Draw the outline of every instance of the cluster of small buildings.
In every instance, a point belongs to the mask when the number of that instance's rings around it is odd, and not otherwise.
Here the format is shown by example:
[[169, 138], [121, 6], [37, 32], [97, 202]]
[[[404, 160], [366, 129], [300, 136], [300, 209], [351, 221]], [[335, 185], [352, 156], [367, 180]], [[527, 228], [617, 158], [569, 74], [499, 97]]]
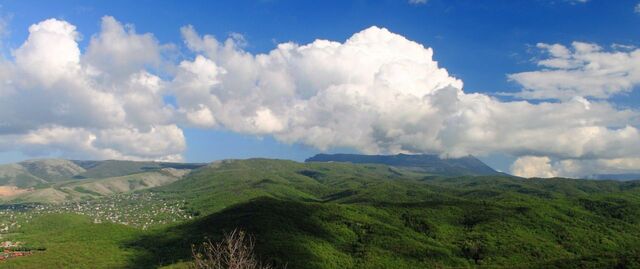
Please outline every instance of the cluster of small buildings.
[[21, 222], [28, 221], [31, 217], [24, 213], [29, 209], [23, 208], [17, 209], [19, 208], [0, 208], [0, 234], [5, 234], [10, 232], [21, 227]]
[[10, 258], [19, 257], [30, 255], [32, 254], [32, 251], [24, 250], [14, 250], [22, 245], [22, 242], [3, 241], [5, 242], [0, 242], [0, 248], [2, 248], [2, 252], [0, 252], [0, 261], [5, 260]]
[[8, 249], [4, 249], [4, 251], [0, 253], [0, 261], [5, 260], [11, 258], [26, 256], [31, 255], [32, 253], [32, 251], [15, 251]]
[[43, 204], [31, 205], [18, 208], [0, 208], [0, 233], [8, 233], [21, 226], [19, 223], [24, 222], [28, 223], [30, 219], [39, 214], [62, 213], [73, 213], [88, 216], [96, 223], [108, 222], [122, 224], [146, 229], [158, 225], [168, 224], [193, 218], [193, 216], [185, 210], [186, 201], [182, 200], [169, 200], [158, 197], [155, 193], [148, 192], [142, 193], [120, 194], [97, 199], [69, 202], [57, 205], [51, 204]]
[[[0, 205], [0, 238], [7, 234], [15, 232], [25, 223], [29, 222], [38, 215], [56, 213], [70, 213], [88, 216], [96, 223], [110, 222], [132, 226], [145, 229], [155, 226], [177, 222], [194, 218], [191, 214], [186, 211], [186, 202], [182, 200], [169, 200], [158, 197], [155, 193], [140, 193], [122, 194], [96, 199], [73, 202], [68, 202], [61, 204], [34, 204]], [[0, 261], [16, 257], [31, 255], [33, 251], [28, 251], [21, 247], [22, 242], [2, 241], [0, 245]]]

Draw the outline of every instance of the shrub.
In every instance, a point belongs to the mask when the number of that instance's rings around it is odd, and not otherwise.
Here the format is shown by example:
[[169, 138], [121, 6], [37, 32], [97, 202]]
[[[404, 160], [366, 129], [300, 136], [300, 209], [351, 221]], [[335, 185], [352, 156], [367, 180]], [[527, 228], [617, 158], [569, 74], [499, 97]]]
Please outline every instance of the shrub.
[[208, 240], [199, 246], [192, 245], [192, 253], [194, 261], [193, 268], [202, 269], [272, 269], [273, 267], [269, 265], [264, 265], [258, 261], [254, 254], [254, 240], [243, 231], [235, 228], [232, 232], [225, 235], [222, 241], [214, 243]]

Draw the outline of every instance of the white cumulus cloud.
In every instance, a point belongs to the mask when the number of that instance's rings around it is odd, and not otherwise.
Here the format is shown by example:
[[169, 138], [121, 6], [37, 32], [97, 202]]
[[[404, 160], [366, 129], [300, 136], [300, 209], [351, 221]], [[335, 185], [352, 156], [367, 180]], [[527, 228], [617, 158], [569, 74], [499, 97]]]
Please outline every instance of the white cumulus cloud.
[[517, 159], [511, 167], [511, 173], [518, 176], [529, 178], [534, 177], [547, 178], [560, 176], [567, 177], [589, 177], [597, 175], [620, 174], [637, 174], [640, 166], [640, 158], [636, 157], [601, 159], [567, 159], [553, 160], [546, 156], [524, 156]]
[[[78, 158], [107, 158], [181, 160], [186, 144], [181, 126], [230, 130], [239, 133], [272, 136], [283, 143], [302, 143], [323, 150], [334, 148], [352, 148], [365, 153], [437, 153], [444, 157], [501, 153], [519, 157], [512, 167], [512, 172], [526, 177], [583, 176], [603, 171], [626, 172], [640, 170], [637, 166], [640, 155], [640, 114], [635, 109], [622, 109], [605, 99], [611, 95], [631, 91], [640, 82], [638, 68], [640, 49], [619, 46], [607, 51], [594, 44], [575, 42], [569, 47], [558, 44], [538, 44], [549, 56], [539, 62], [540, 70], [509, 75], [511, 79], [523, 85], [522, 101], [505, 101], [485, 94], [464, 92], [462, 80], [451, 75], [433, 58], [434, 50], [383, 28], [373, 27], [360, 31], [344, 41], [316, 40], [308, 44], [282, 43], [267, 53], [255, 54], [245, 51], [246, 40], [236, 33], [226, 40], [199, 34], [190, 25], [180, 29], [188, 52], [180, 62], [172, 62], [163, 56], [163, 46], [150, 33], [141, 34], [111, 17], [103, 17], [101, 32], [91, 36], [87, 49], [81, 50], [78, 45], [80, 35], [74, 25], [61, 20], [51, 19], [30, 26], [28, 39], [14, 51], [14, 59], [0, 59], [0, 150], [18, 150], [35, 156], [53, 152]], [[168, 65], [172, 71], [161, 77], [153, 71]], [[164, 102], [165, 95], [176, 99], [175, 107]], [[556, 99], [551, 102], [529, 102], [527, 99]]]
[[566, 100], [577, 96], [599, 98], [604, 99], [616, 94], [628, 92], [640, 84], [640, 49], [632, 48], [618, 45], [612, 50], [606, 50], [596, 44], [580, 42], [573, 42], [570, 48], [563, 45], [539, 43], [537, 47], [547, 52], [549, 57], [536, 62], [543, 70], [539, 70], [519, 73], [509, 75], [509, 79], [518, 83], [525, 88], [520, 92], [515, 95], [526, 99], [559, 99]]
[[[638, 133], [638, 111], [622, 110], [603, 100], [589, 100], [580, 95], [563, 96], [560, 102], [544, 102], [536, 104], [525, 101], [505, 102], [483, 94], [464, 93], [462, 81], [452, 76], [433, 59], [433, 50], [382, 28], [372, 27], [355, 34], [343, 43], [325, 40], [317, 40], [309, 44], [282, 43], [268, 53], [254, 55], [244, 51], [230, 39], [221, 42], [209, 35], [200, 36], [191, 26], [182, 29], [186, 44], [196, 55], [194, 59], [183, 61], [170, 87], [177, 99], [181, 112], [190, 124], [229, 129], [240, 133], [269, 134], [286, 143], [304, 143], [321, 149], [348, 147], [369, 153], [428, 152], [454, 157], [470, 154], [481, 155], [500, 151], [515, 156], [549, 156], [559, 160], [581, 161], [585, 159], [605, 160], [638, 156], [640, 137]], [[573, 50], [560, 45], [541, 44], [557, 61], [547, 61], [540, 64], [546, 67], [573, 69], [587, 69], [578, 54], [601, 53], [603, 57], [595, 56], [599, 62], [598, 68], [618, 68], [605, 65], [608, 61], [599, 58], [611, 56], [595, 45], [575, 43]], [[624, 64], [633, 65], [634, 52], [621, 52], [619, 56]], [[552, 174], [567, 174], [568, 168]], [[573, 85], [569, 86], [584, 90], [581, 85]], [[611, 77], [603, 76], [600, 80], [607, 81]], [[543, 172], [541, 176], [553, 175]]]
[[96, 72], [101, 75], [118, 79], [122, 76], [127, 76], [138, 71], [143, 69], [148, 65], [159, 65], [161, 61], [160, 54], [161, 46], [151, 33], [142, 34], [137, 34], [132, 25], [124, 25], [113, 18], [109, 16], [104, 16], [102, 20], [100, 33], [92, 37], [86, 53], [83, 57], [86, 64]]
[[126, 30], [124, 26], [111, 17], [103, 17], [102, 31], [92, 39], [87, 49], [87, 53], [83, 55], [78, 45], [80, 35], [75, 26], [63, 20], [49, 19], [30, 26], [28, 39], [18, 48], [13, 51], [14, 59], [3, 59], [0, 63], [0, 76], [3, 85], [0, 91], [0, 144], [0, 148], [21, 151], [35, 155], [45, 154], [49, 151], [58, 152], [64, 156], [80, 158], [111, 158], [179, 160], [185, 147], [184, 137], [181, 130], [170, 120], [173, 112], [163, 102], [161, 93], [165, 88], [160, 78], [146, 71], [145, 66], [157, 63], [159, 58], [157, 52], [158, 44], [150, 34], [138, 35], [132, 29]]
[[556, 173], [551, 165], [551, 161], [549, 157], [524, 156], [519, 158], [512, 164], [511, 169], [512, 173], [517, 176], [529, 178], [534, 177], [539, 177], [546, 178], [555, 177]]

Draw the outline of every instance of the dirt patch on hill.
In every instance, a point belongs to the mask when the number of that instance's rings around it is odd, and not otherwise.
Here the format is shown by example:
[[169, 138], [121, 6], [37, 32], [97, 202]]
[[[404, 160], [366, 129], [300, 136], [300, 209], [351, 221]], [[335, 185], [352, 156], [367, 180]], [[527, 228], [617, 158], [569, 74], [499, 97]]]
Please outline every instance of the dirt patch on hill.
[[32, 188], [28, 189], [23, 189], [13, 186], [0, 186], [0, 197], [4, 197], [17, 195], [20, 194], [29, 192], [33, 190]]

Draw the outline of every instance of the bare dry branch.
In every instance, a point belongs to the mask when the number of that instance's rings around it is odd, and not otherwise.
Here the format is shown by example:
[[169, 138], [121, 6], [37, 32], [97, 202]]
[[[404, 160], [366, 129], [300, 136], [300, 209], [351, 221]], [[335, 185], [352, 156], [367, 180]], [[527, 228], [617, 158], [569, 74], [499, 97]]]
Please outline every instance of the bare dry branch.
[[258, 261], [253, 252], [255, 245], [254, 239], [243, 231], [235, 228], [232, 232], [226, 234], [221, 242], [212, 242], [208, 240], [200, 245], [192, 245], [192, 254], [194, 261], [193, 268], [200, 269], [274, 269], [269, 265], [264, 265]]

